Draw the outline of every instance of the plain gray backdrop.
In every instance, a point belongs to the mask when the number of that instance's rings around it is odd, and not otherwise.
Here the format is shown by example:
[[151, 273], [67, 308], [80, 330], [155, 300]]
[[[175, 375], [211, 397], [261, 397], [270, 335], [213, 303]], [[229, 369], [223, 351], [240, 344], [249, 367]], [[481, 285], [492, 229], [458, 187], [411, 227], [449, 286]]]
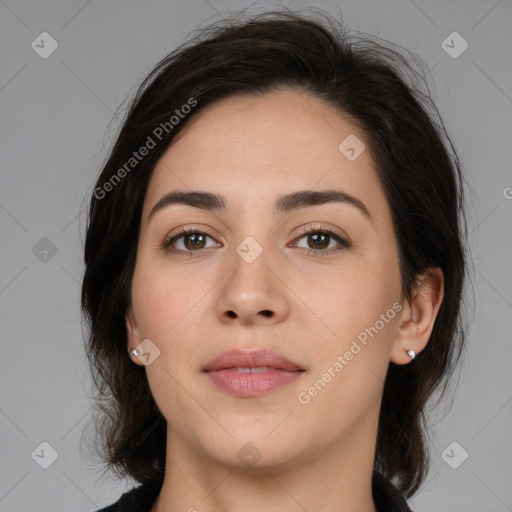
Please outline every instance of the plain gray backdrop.
[[347, 28], [372, 33], [418, 54], [428, 64], [433, 96], [466, 170], [469, 185], [470, 243], [475, 268], [473, 280], [476, 308], [472, 316], [466, 356], [455, 376], [453, 406], [443, 415], [432, 415], [431, 469], [425, 485], [409, 502], [415, 512], [499, 512], [512, 510], [512, 374], [512, 320], [512, 177], [511, 168], [512, 122], [512, 78], [510, 55], [512, 48], [512, 4], [510, 0], [453, 1], [425, 0], [270, 2], [199, 0], [184, 1], [0, 0], [0, 219], [2, 235], [0, 277], [1, 338], [0, 439], [0, 512], [88, 512], [115, 501], [132, 483], [99, 478], [98, 465], [79, 449], [80, 438], [92, 407], [86, 392], [90, 384], [83, 349], [79, 307], [85, 210], [80, 211], [83, 199], [89, 195], [118, 125], [114, 113], [158, 60], [184, 40], [192, 29], [249, 6], [250, 13], [287, 5], [290, 9], [319, 8], [337, 16], [342, 13]]

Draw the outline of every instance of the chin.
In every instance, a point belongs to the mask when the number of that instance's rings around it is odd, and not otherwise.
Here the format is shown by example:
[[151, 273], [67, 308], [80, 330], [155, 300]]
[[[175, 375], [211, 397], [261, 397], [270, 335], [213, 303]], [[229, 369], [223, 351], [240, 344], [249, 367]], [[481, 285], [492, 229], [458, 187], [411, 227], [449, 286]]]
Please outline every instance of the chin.
[[264, 433], [257, 429], [252, 429], [249, 433], [247, 429], [238, 433], [231, 431], [234, 437], [224, 436], [222, 443], [210, 438], [208, 442], [209, 446], [203, 446], [212, 460], [238, 472], [254, 474], [266, 474], [292, 465], [295, 458], [299, 455], [296, 451], [299, 443], [291, 437], [287, 431], [283, 430], [283, 435], [279, 436], [275, 433], [269, 436], [272, 429], [266, 429]]

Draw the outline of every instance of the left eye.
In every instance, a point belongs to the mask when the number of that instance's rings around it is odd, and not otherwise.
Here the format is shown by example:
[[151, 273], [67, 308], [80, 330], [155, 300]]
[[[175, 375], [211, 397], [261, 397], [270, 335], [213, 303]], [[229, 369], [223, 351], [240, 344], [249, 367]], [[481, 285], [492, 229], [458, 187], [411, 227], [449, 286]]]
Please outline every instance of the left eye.
[[346, 248], [350, 245], [347, 241], [331, 231], [319, 231], [317, 230], [308, 232], [302, 235], [298, 240], [306, 239], [307, 246], [305, 248], [313, 251], [326, 252], [330, 252], [325, 249], [332, 249], [337, 244], [331, 245], [331, 242], [337, 242], [339, 244]]

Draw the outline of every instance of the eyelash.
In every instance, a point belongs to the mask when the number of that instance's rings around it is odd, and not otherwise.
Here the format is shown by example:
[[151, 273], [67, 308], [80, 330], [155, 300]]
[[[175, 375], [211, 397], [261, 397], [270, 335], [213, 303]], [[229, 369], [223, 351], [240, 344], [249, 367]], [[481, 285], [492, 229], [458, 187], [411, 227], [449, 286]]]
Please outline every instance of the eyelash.
[[[293, 240], [296, 242], [308, 235], [313, 234], [318, 234], [327, 235], [335, 239], [341, 246], [341, 248], [333, 248], [326, 250], [300, 248], [307, 252], [307, 256], [323, 256], [349, 248], [351, 245], [348, 241], [332, 231], [324, 228], [315, 227], [311, 229], [303, 229], [298, 237]], [[185, 227], [179, 229], [178, 233], [164, 239], [161, 245], [162, 249], [176, 254], [180, 256], [185, 256], [195, 257], [200, 255], [209, 248], [197, 250], [189, 250], [185, 251], [171, 246], [179, 239], [187, 235], [196, 234], [205, 235], [213, 239], [213, 237], [207, 233], [196, 228], [189, 228]]]

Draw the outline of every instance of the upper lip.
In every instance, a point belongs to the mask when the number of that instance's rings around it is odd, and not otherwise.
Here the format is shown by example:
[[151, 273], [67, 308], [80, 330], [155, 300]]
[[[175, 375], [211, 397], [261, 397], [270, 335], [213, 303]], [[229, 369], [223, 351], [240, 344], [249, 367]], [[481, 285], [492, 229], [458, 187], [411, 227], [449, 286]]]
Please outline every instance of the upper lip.
[[213, 358], [204, 366], [203, 371], [213, 371], [237, 367], [242, 368], [270, 367], [272, 368], [293, 371], [304, 371], [301, 367], [275, 351], [267, 350], [245, 351], [236, 349], [225, 352]]

